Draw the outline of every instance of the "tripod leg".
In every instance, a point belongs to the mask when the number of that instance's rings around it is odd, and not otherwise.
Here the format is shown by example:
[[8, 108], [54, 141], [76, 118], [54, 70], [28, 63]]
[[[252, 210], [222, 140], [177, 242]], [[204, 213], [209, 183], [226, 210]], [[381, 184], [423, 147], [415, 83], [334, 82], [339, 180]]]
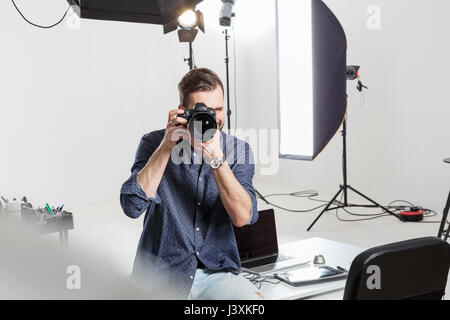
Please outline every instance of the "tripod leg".
[[360, 192], [350, 186], [347, 187], [365, 199], [372, 203], [381, 208], [390, 214], [394, 216], [400, 220], [401, 220], [398, 215], [373, 200], [369, 198]]
[[[445, 232], [445, 228], [448, 215], [450, 208], [450, 192], [449, 195], [447, 199], [446, 205], [443, 212], [442, 222], [441, 222], [438, 234], [438, 238], [441, 238], [442, 234]], [[449, 226], [448, 230], [447, 228], [446, 239], [447, 237], [448, 239], [450, 226]]]
[[328, 210], [328, 209], [334, 202], [339, 195], [344, 189], [344, 188], [342, 185], [340, 189], [338, 192], [333, 198], [322, 211], [316, 218], [310, 226], [308, 227], [307, 231], [310, 231], [311, 229], [318, 220], [323, 214], [324, 212]]

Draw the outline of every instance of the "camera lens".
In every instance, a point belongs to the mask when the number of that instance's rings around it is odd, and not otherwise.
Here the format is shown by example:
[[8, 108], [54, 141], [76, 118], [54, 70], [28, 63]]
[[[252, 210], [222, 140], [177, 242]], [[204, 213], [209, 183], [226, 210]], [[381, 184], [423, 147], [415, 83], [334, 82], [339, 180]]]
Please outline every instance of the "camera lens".
[[212, 139], [217, 129], [217, 123], [214, 117], [207, 113], [199, 113], [193, 117], [189, 123], [189, 129], [194, 138], [203, 142], [208, 141]]

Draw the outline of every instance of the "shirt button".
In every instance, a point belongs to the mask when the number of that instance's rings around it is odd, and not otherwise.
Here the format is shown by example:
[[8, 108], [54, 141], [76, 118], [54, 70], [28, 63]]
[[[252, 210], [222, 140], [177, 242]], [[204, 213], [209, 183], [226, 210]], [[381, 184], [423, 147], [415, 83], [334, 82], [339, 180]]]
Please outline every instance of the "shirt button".
[[199, 252], [197, 251], [196, 253], [198, 257], [199, 253]]
[[196, 231], [200, 231], [200, 230], [197, 226]]
[[202, 181], [202, 178], [200, 176], [199, 181]]
[[190, 278], [191, 279], [193, 279], [195, 277], [191, 275]]
[[201, 206], [201, 202], [197, 202], [197, 205], [200, 206]]

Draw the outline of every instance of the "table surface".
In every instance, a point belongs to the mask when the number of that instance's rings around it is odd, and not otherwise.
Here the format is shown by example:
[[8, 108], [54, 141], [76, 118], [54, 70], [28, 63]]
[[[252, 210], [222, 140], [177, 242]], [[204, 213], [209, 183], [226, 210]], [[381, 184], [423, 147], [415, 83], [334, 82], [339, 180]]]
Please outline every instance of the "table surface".
[[[365, 249], [361, 247], [316, 237], [292, 242], [280, 246], [280, 252], [288, 255], [301, 257], [312, 261], [315, 255], [321, 254], [324, 256], [327, 265], [334, 267], [339, 266], [349, 270], [352, 262], [355, 257]], [[340, 280], [321, 283], [297, 287], [292, 286], [283, 282], [279, 282], [278, 284], [262, 283], [260, 290], [263, 297], [268, 300], [288, 300], [313, 298], [319, 295], [323, 298], [323, 294], [330, 293], [328, 299], [342, 299], [346, 280]], [[292, 270], [300, 267], [295, 267], [290, 270]]]

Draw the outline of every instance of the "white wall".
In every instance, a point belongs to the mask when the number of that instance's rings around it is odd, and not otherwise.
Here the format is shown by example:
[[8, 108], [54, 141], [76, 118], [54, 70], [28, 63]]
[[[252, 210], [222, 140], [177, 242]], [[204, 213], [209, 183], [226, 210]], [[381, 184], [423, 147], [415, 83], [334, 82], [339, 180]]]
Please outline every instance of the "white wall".
[[[0, 39], [2, 46], [0, 52], [0, 193], [9, 197], [26, 195], [37, 203], [79, 203], [118, 198], [120, 184], [127, 176], [140, 137], [146, 132], [163, 127], [169, 109], [178, 105], [176, 85], [188, 67], [182, 60], [188, 51], [178, 43], [175, 33], [163, 37], [161, 26], [83, 20], [79, 30], [69, 30], [65, 23], [55, 29], [42, 30], [31, 27], [22, 20], [9, 1], [0, 1]], [[445, 0], [384, 1], [380, 0], [326, 0], [346, 30], [349, 45], [348, 64], [361, 64], [363, 81], [370, 87], [362, 107], [354, 83], [349, 83], [349, 183], [383, 203], [396, 199], [405, 199], [441, 211], [449, 187], [450, 167], [442, 163], [442, 158], [450, 156], [448, 138], [450, 137], [447, 76], [450, 70], [447, 60], [450, 48], [446, 41], [450, 23], [446, 17], [450, 4]], [[245, 128], [276, 128], [276, 63], [274, 0], [243, 0], [238, 2], [236, 19], [238, 126]], [[281, 160], [279, 173], [274, 176], [258, 176], [256, 181], [268, 181], [291, 186], [293, 191], [314, 188], [326, 195], [334, 192], [341, 182], [341, 140], [338, 134], [315, 162]], [[220, 0], [206, 0], [203, 5], [207, 20], [207, 33], [199, 35], [195, 43], [197, 65], [214, 68], [224, 79], [224, 40], [216, 21]], [[18, 1], [27, 17], [48, 25], [59, 18], [66, 7], [65, 0]], [[368, 30], [366, 9], [373, 3], [381, 7], [381, 30]]]
[[[163, 36], [162, 26], [127, 23], [82, 20], [80, 29], [69, 29], [66, 21], [54, 29], [46, 30], [34, 28], [24, 22], [9, 1], [0, 1], [0, 40], [0, 194], [9, 198], [27, 195], [36, 205], [48, 202], [55, 205], [118, 199], [121, 183], [127, 178], [140, 137], [147, 132], [163, 128], [167, 120], [168, 111], [178, 106], [177, 84], [189, 68], [183, 60], [188, 54], [187, 45], [179, 45], [176, 32]], [[224, 41], [219, 29], [214, 27], [218, 22], [220, 1], [211, 1], [201, 6], [207, 16], [207, 33], [198, 35], [194, 47], [197, 65], [213, 68], [223, 77], [225, 73], [224, 54]], [[17, 1], [25, 15], [32, 21], [47, 25], [58, 20], [67, 7], [66, 1], [43, 0], [39, 1]]]
[[[443, 0], [428, 1], [422, 0], [409, 1], [405, 0], [325, 0], [327, 4], [337, 16], [346, 31], [348, 42], [348, 64], [362, 65], [361, 73], [362, 79], [369, 88], [363, 106], [354, 82], [349, 83], [349, 120], [348, 133], [349, 183], [375, 199], [385, 203], [397, 199], [404, 199], [426, 207], [442, 211], [450, 184], [450, 167], [441, 161], [450, 156], [449, 95], [448, 85], [450, 46], [447, 40], [450, 23], [448, 16], [450, 2]], [[277, 128], [276, 94], [275, 0], [269, 0], [239, 2], [246, 7], [239, 14], [246, 35], [244, 64], [249, 86], [239, 94], [245, 104], [249, 117], [243, 119], [243, 127]], [[337, 134], [321, 155], [313, 163], [288, 160], [281, 160], [279, 173], [274, 176], [260, 176], [258, 180], [292, 185], [292, 191], [313, 188], [328, 196], [335, 192], [342, 181], [341, 165], [342, 139]], [[366, 11], [372, 4], [381, 8], [381, 30], [369, 30], [366, 25], [369, 16]]]

